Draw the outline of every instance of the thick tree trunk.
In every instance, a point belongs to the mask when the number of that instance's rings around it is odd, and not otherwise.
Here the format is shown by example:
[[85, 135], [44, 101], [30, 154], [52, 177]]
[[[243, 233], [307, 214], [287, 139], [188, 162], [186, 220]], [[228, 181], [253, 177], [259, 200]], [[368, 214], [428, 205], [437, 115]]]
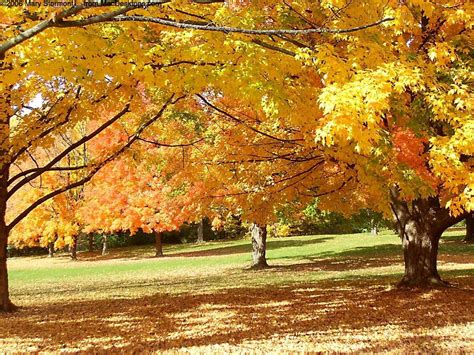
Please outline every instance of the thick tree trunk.
[[430, 225], [425, 225], [423, 222], [411, 220], [406, 222], [404, 226], [405, 230], [402, 239], [403, 253], [404, 251], [405, 272], [403, 277], [400, 282], [400, 286], [419, 286], [444, 285], [437, 271], [437, 256], [440, 237], [442, 233], [433, 231]]
[[162, 234], [159, 232], [155, 232], [155, 257], [163, 257], [162, 242]]
[[413, 200], [410, 204], [398, 198], [398, 190], [392, 188], [391, 193], [391, 205], [402, 244], [404, 254], [405, 272], [398, 286], [418, 287], [437, 286], [444, 286], [449, 284], [441, 280], [437, 267], [437, 258], [439, 242], [441, 235], [447, 228], [456, 223], [464, 217], [455, 217], [450, 216], [449, 211], [441, 206], [438, 198], [429, 198]]
[[197, 236], [197, 243], [203, 243], [204, 241], [204, 220], [203, 217], [200, 221], [199, 225], [198, 223]]
[[78, 240], [78, 236], [74, 236], [72, 245], [69, 246], [70, 250], [70, 256], [72, 260], [77, 260], [77, 250]]
[[54, 256], [54, 242], [50, 242], [49, 244], [48, 242], [48, 257], [51, 258]]
[[107, 236], [108, 235], [104, 235], [103, 238], [103, 244], [102, 251], [102, 255], [107, 255], [108, 253]]
[[255, 223], [251, 227], [252, 245], [252, 250], [253, 248], [252, 254], [253, 258], [251, 268], [255, 269], [259, 269], [268, 267], [266, 259], [266, 246], [267, 230], [266, 225], [259, 225]]
[[88, 235], [88, 250], [91, 254], [93, 252], [94, 248], [94, 236], [92, 233]]
[[474, 212], [470, 212], [472, 213], [469, 213], [465, 220], [466, 224], [466, 237], [465, 235], [464, 241], [468, 243], [474, 243]]

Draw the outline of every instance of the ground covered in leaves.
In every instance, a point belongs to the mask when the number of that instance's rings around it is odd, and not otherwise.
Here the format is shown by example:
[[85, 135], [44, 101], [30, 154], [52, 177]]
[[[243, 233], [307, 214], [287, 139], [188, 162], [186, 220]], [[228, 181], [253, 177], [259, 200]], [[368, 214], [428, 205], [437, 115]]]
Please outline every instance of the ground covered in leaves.
[[65, 256], [50, 259], [43, 257], [13, 258], [9, 260], [12, 300], [22, 308], [15, 314], [0, 314], [0, 350], [7, 352], [57, 351], [73, 352], [108, 351], [250, 352], [271, 353], [301, 351], [322, 351], [465, 352], [474, 353], [474, 246], [462, 243], [459, 235], [452, 233], [444, 238], [441, 246], [440, 267], [442, 276], [453, 283], [453, 288], [425, 290], [402, 290], [394, 287], [403, 270], [398, 239], [394, 235], [372, 236], [367, 235], [313, 236], [270, 240], [268, 255], [271, 268], [261, 271], [246, 270], [249, 260], [250, 242], [245, 240], [201, 245], [171, 246], [165, 249], [167, 257], [154, 260], [152, 247], [113, 250], [108, 257], [80, 253], [78, 262], [69, 261]]

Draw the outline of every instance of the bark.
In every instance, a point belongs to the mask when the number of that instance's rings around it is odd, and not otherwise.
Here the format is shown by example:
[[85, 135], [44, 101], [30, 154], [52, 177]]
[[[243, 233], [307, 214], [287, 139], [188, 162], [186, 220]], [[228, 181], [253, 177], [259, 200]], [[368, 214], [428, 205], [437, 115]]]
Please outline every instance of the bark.
[[201, 219], [199, 225], [198, 223], [197, 236], [197, 243], [203, 243], [204, 241], [204, 219]]
[[103, 244], [102, 251], [102, 255], [107, 255], [108, 253], [107, 237], [105, 234], [103, 237]]
[[70, 250], [70, 256], [72, 260], [77, 260], [77, 252], [78, 240], [78, 236], [74, 236], [72, 245], [69, 246]]
[[452, 225], [458, 222], [460, 218], [450, 216], [449, 211], [441, 206], [438, 198], [433, 198], [417, 199], [409, 203], [399, 199], [397, 190], [391, 190], [391, 205], [402, 244], [404, 256], [405, 272], [398, 286], [416, 287], [439, 286], [445, 286], [449, 284], [442, 281], [437, 269], [437, 258], [439, 241], [443, 232]]
[[474, 212], [470, 212], [472, 213], [469, 213], [465, 220], [466, 224], [466, 237], [465, 235], [464, 241], [468, 243], [474, 243]]
[[88, 250], [91, 254], [93, 252], [94, 248], [94, 236], [93, 234], [89, 234], [88, 237]]
[[8, 271], [7, 268], [7, 248], [8, 234], [8, 230], [5, 224], [4, 215], [0, 220], [0, 311], [9, 312], [15, 310], [16, 308], [11, 302], [9, 296]]
[[253, 258], [251, 268], [254, 269], [260, 269], [268, 267], [266, 259], [266, 246], [267, 230], [266, 225], [259, 225], [255, 223], [251, 227], [252, 245], [252, 250], [253, 248], [252, 254]]
[[440, 237], [441, 233], [432, 230], [431, 226], [425, 224], [419, 221], [410, 220], [405, 223], [405, 232], [402, 241], [405, 265], [405, 272], [400, 284], [402, 286], [418, 286], [443, 285], [444, 283], [441, 279], [437, 269], [437, 256]]
[[54, 256], [54, 242], [50, 242], [47, 247], [48, 249], [48, 257], [51, 258]]
[[[10, 103], [10, 97], [11, 87], [6, 87], [0, 97], [0, 184], [0, 311], [9, 312], [13, 311], [17, 308], [11, 303], [9, 295], [9, 289], [7, 263], [7, 249], [9, 233], [9, 228], [6, 222], [6, 216], [8, 193], [8, 184], [10, 164], [9, 143], [10, 121], [9, 117], [12, 117], [12, 107]], [[0, 58], [0, 70], [2, 69], [3, 63]]]
[[155, 232], [155, 257], [163, 257], [162, 242], [162, 234], [159, 232]]
[[11, 302], [9, 296], [8, 271], [7, 268], [7, 248], [8, 236], [9, 232], [5, 222], [5, 217], [6, 205], [5, 200], [0, 201], [0, 311], [8, 312], [12, 311], [16, 308]]

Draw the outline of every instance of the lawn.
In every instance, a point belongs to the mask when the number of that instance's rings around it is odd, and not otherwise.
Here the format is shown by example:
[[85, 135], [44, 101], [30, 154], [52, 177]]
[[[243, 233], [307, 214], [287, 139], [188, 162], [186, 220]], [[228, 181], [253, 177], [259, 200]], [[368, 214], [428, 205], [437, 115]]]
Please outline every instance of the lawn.
[[24, 257], [9, 259], [11, 293], [13, 301], [22, 308], [13, 315], [0, 315], [0, 348], [4, 351], [119, 351], [248, 352], [315, 351], [474, 352], [474, 246], [462, 243], [460, 232], [451, 232], [444, 236], [440, 247], [439, 268], [442, 276], [453, 284], [453, 288], [426, 290], [401, 290], [393, 287], [404, 271], [398, 237], [388, 234], [375, 237], [368, 234], [304, 236], [269, 240], [267, 256], [271, 268], [261, 271], [249, 271], [251, 245], [249, 240], [165, 246], [165, 258], [153, 258], [153, 246], [114, 249], [106, 256], [81, 253], [77, 262], [70, 261], [65, 255], [49, 259], [45, 257]]

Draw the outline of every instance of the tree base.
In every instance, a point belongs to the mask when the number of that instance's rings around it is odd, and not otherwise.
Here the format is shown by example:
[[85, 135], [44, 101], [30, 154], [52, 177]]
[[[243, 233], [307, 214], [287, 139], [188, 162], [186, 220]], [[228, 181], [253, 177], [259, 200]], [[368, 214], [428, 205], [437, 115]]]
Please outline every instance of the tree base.
[[0, 312], [7, 313], [12, 313], [17, 311], [21, 308], [15, 305], [14, 305], [10, 300], [6, 306], [0, 306]]
[[260, 270], [270, 268], [270, 267], [266, 262], [264, 263], [260, 263], [251, 265], [248, 269], [251, 270]]
[[162, 253], [155, 253], [154, 257], [157, 258], [165, 257], [164, 256], [164, 254]]
[[434, 277], [416, 278], [415, 279], [404, 276], [401, 281], [397, 283], [396, 287], [399, 288], [444, 288], [451, 287], [450, 283], [442, 280], [438, 277]]

